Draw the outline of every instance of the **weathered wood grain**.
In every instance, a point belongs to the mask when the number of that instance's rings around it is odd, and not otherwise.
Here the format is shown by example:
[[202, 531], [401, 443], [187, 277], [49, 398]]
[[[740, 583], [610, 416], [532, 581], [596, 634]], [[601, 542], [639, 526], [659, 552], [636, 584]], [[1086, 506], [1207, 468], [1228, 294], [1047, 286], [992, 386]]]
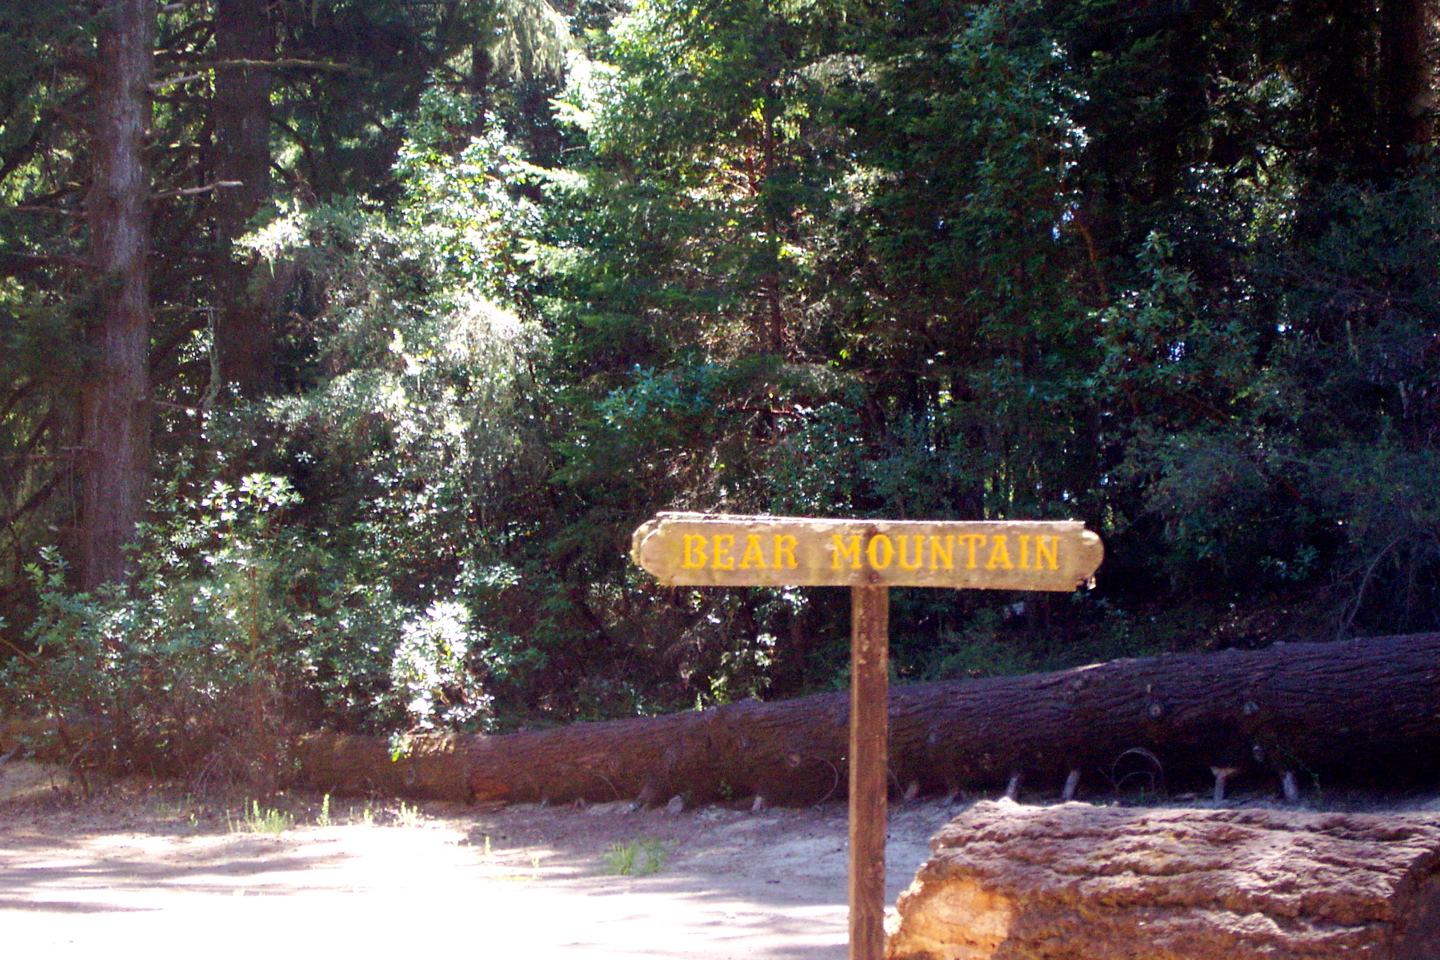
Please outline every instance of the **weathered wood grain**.
[[979, 803], [946, 826], [932, 841], [933, 854], [899, 902], [899, 924], [887, 944], [886, 960], [1108, 960], [1124, 956], [1149, 960], [1433, 960], [1440, 955], [1440, 814], [1361, 815], [1256, 809], [1131, 809], [1074, 803], [1028, 808], [1004, 800]]

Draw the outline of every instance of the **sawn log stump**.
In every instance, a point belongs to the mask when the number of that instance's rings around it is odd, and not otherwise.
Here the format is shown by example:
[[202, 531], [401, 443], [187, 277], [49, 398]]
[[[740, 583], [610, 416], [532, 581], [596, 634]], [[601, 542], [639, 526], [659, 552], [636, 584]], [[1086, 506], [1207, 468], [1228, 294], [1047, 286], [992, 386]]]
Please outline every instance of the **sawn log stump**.
[[1005, 801], [979, 803], [944, 828], [932, 841], [933, 854], [899, 902], [899, 922], [887, 945], [887, 960], [1315, 960], [1440, 960], [1440, 814], [1369, 815], [1245, 809], [1146, 809], [1097, 807], [1079, 803], [1029, 808]]

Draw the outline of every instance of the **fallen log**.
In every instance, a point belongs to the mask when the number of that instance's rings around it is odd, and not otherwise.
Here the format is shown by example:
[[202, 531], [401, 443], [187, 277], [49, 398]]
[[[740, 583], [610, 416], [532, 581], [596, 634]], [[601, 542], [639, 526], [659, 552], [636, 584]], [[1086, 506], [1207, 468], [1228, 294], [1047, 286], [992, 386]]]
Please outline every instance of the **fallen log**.
[[1440, 955], [1440, 814], [1359, 815], [1254, 809], [1128, 809], [1075, 803], [1027, 808], [1004, 800], [979, 803], [947, 825], [931, 842], [933, 854], [899, 901], [898, 925], [887, 943], [886, 960], [1110, 960], [1122, 956], [1153, 960], [1327, 960], [1338, 957], [1372, 960], [1433, 960]]
[[[1303, 785], [1379, 780], [1412, 782], [1440, 775], [1440, 633], [1328, 643], [1275, 645], [1267, 649], [1126, 659], [1045, 674], [916, 685], [892, 690], [889, 701], [891, 790], [898, 796], [1005, 788], [1012, 795], [1021, 782], [1074, 796], [1080, 790], [1112, 792], [1137, 773], [1155, 788], [1213, 782], [1218, 795], [1236, 777], [1266, 775], [1292, 795]], [[296, 746], [300, 783], [332, 792], [366, 792], [455, 799], [559, 802], [632, 800], [642, 804], [751, 799], [758, 804], [802, 804], [845, 795], [849, 698], [837, 692], [766, 704], [751, 700], [695, 712], [498, 735], [414, 737], [398, 758], [384, 739], [326, 734], [307, 736]]]

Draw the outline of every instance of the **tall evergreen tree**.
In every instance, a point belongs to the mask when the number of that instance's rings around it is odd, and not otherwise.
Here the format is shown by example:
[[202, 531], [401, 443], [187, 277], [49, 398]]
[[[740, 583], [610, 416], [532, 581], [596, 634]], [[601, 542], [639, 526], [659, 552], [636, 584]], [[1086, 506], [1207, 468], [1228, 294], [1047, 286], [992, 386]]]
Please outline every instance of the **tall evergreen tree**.
[[150, 179], [145, 154], [150, 118], [150, 85], [153, 74], [156, 9], [154, 0], [116, 0], [104, 8], [99, 19], [92, 98], [94, 121], [90, 186], [85, 200], [92, 259], [98, 282], [95, 308], [86, 333], [89, 353], [80, 397], [78, 470], [81, 483], [78, 541], [80, 586], [89, 590], [126, 580], [125, 547], [132, 541], [147, 498], [150, 469], [149, 343], [151, 322], [150, 281]]
[[215, 262], [213, 266], [215, 323], [213, 335], [220, 383], [235, 383], [242, 395], [252, 396], [274, 386], [277, 340], [273, 318], [268, 316], [263, 298], [250, 289], [251, 266], [237, 256], [233, 244], [249, 230], [252, 220], [271, 199], [272, 63], [278, 55], [270, 5], [249, 0], [216, 0], [214, 10], [214, 42], [215, 70], [210, 168], [218, 189], [214, 199]]

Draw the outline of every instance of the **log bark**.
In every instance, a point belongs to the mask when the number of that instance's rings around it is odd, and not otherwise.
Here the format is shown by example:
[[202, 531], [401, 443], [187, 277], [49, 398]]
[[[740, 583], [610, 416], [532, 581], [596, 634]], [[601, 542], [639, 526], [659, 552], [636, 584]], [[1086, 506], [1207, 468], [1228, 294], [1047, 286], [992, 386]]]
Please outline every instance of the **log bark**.
[[[1268, 649], [1122, 660], [1045, 674], [919, 685], [893, 689], [889, 697], [890, 790], [895, 796], [1028, 787], [1056, 791], [1078, 779], [1080, 792], [1109, 794], [1142, 778], [1146, 787], [1209, 787], [1217, 770], [1230, 782], [1262, 776], [1277, 788], [1285, 780], [1304, 786], [1371, 781], [1397, 785], [1440, 775], [1440, 633], [1331, 643], [1276, 645]], [[411, 739], [407, 756], [394, 760], [384, 739], [318, 733], [297, 744], [301, 782], [332, 792], [372, 792], [457, 799], [560, 802], [631, 800], [650, 805], [678, 796], [690, 803], [754, 798], [757, 803], [802, 804], [846, 796], [849, 703], [846, 694], [829, 694], [773, 703], [747, 701], [696, 712], [491, 736], [430, 736]]]
[[1440, 955], [1440, 814], [1361, 815], [1267, 810], [1128, 809], [1075, 803], [1027, 808], [1005, 800], [979, 803], [947, 825], [931, 842], [933, 854], [899, 902], [899, 923], [887, 943], [886, 960], [1110, 960], [1122, 956], [1153, 960], [1314, 960], [1342, 957], [1370, 960], [1431, 960]]

